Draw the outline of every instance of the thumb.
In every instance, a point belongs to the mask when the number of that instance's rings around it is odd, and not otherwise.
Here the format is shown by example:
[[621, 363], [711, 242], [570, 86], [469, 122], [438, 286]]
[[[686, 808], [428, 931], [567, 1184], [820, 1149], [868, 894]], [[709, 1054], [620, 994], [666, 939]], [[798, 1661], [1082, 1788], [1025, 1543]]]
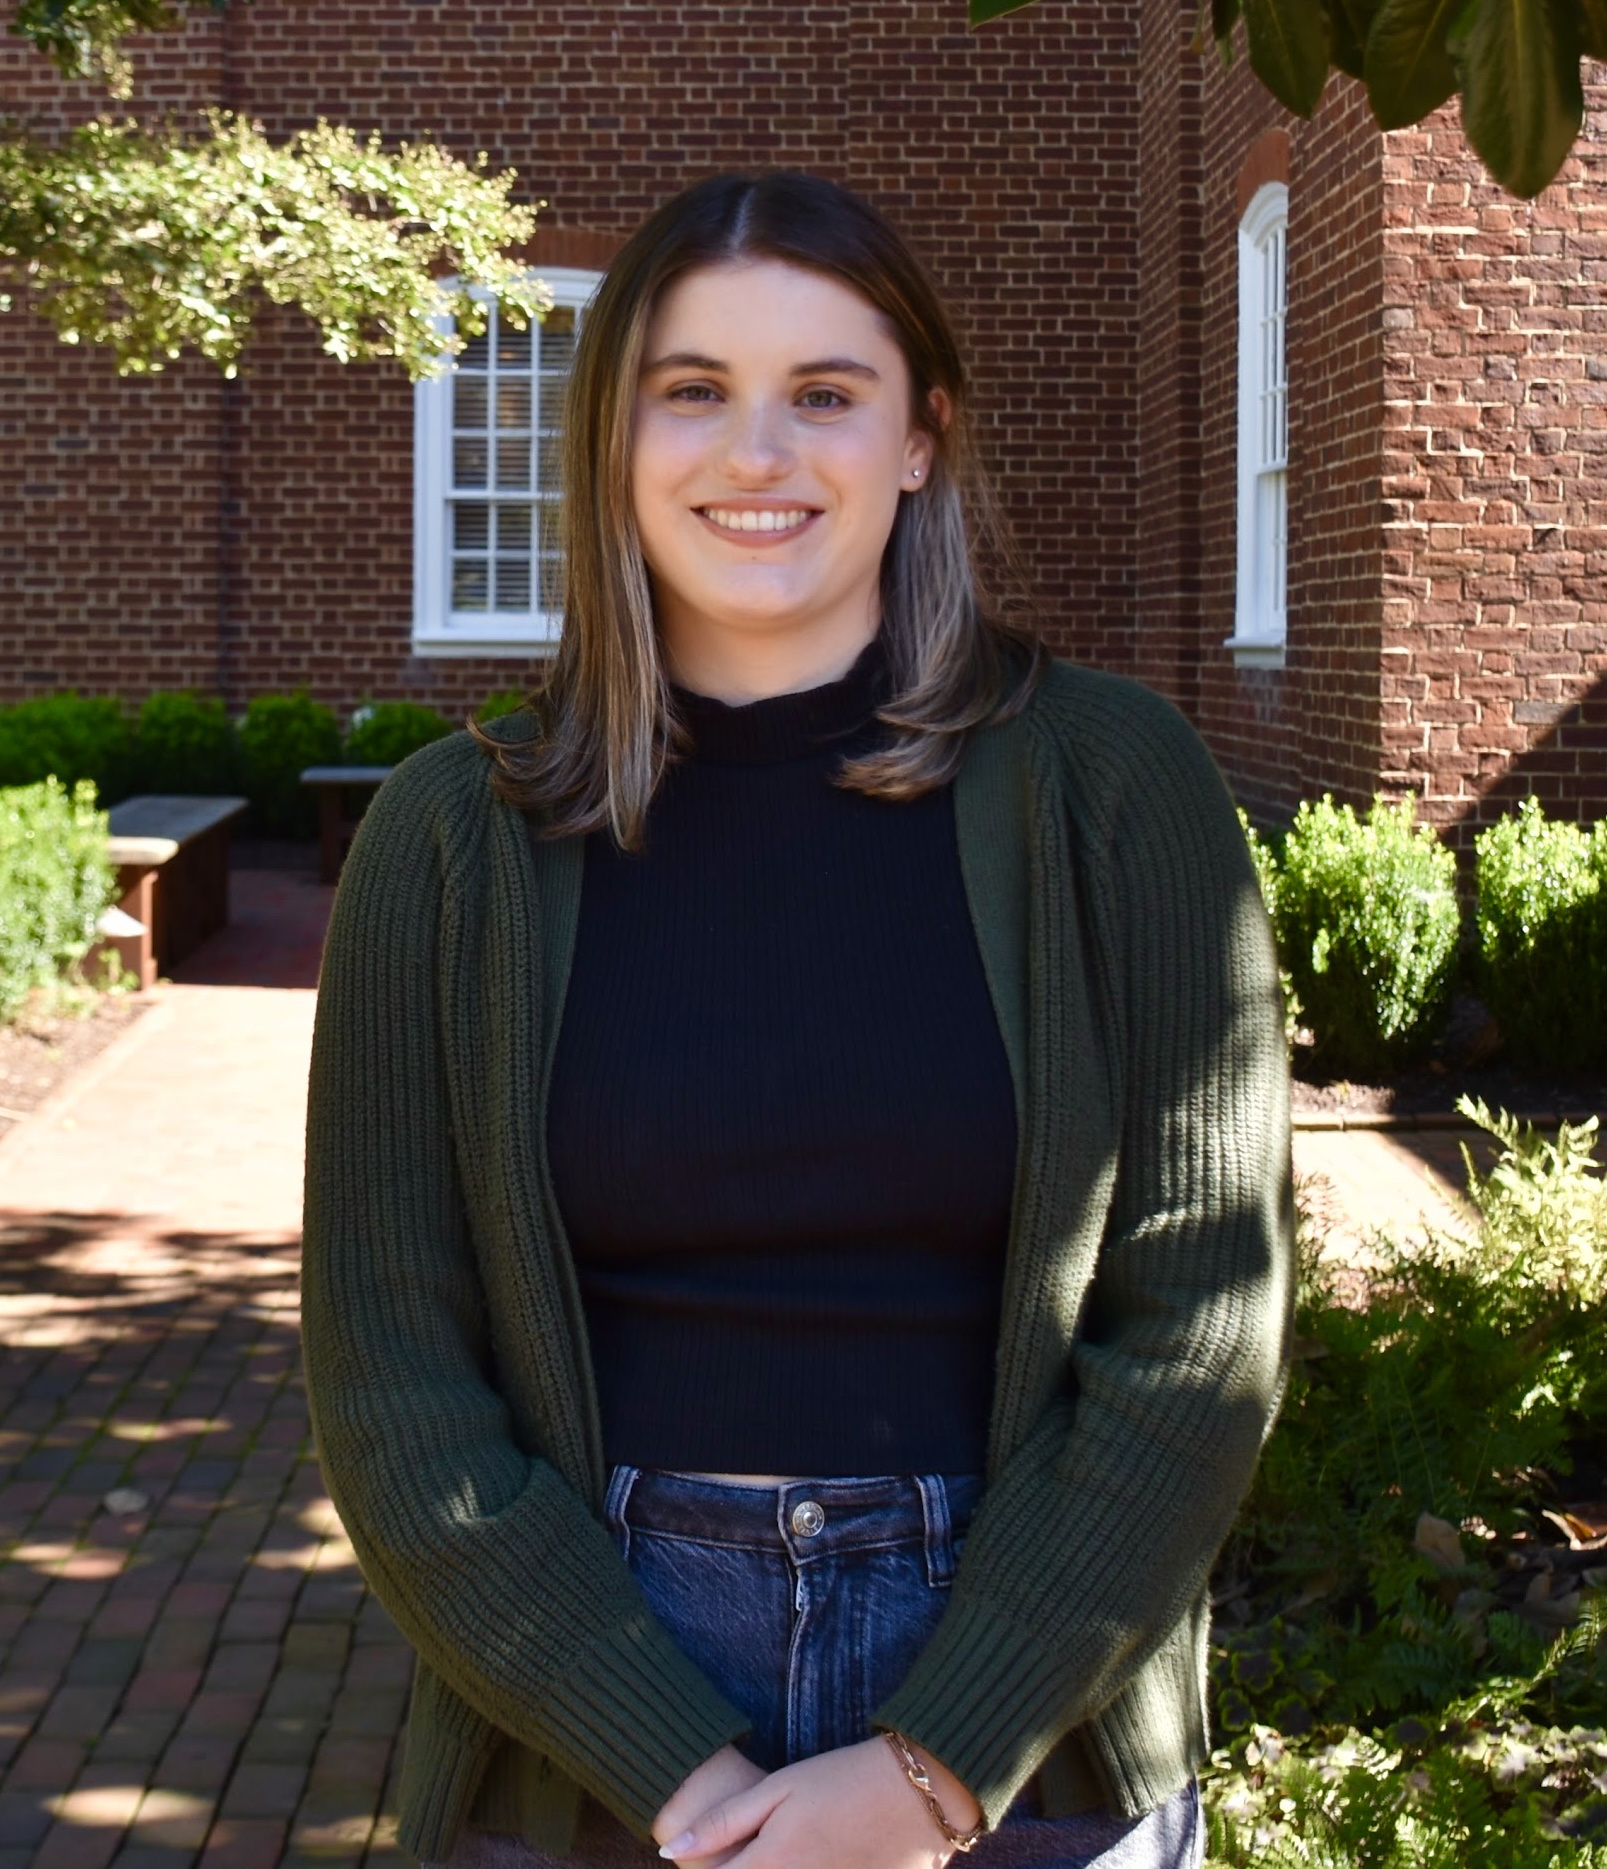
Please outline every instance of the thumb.
[[741, 1846], [754, 1836], [786, 1795], [784, 1786], [777, 1786], [774, 1774], [749, 1789], [721, 1802], [700, 1815], [692, 1825], [660, 1848], [658, 1855], [673, 1862], [688, 1862]]

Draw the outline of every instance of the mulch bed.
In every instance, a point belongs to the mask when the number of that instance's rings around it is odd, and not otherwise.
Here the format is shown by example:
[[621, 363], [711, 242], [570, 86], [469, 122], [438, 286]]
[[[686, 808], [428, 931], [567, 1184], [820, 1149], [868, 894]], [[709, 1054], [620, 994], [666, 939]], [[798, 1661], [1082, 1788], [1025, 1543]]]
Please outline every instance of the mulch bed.
[[30, 1115], [57, 1088], [100, 1053], [148, 1008], [149, 1001], [135, 995], [111, 994], [97, 998], [90, 1010], [78, 1016], [26, 1012], [12, 1024], [0, 1026], [0, 1139]]
[[1559, 1119], [1577, 1120], [1593, 1113], [1607, 1118], [1607, 1073], [1527, 1072], [1500, 1054], [1498, 1034], [1478, 1000], [1464, 996], [1457, 1000], [1445, 1035], [1424, 1064], [1378, 1082], [1359, 1083], [1333, 1077], [1316, 1066], [1306, 1046], [1295, 1044], [1292, 1104], [1296, 1122], [1314, 1126], [1361, 1126], [1458, 1127], [1465, 1121], [1455, 1111], [1460, 1097], [1482, 1099], [1489, 1108], [1554, 1126]]

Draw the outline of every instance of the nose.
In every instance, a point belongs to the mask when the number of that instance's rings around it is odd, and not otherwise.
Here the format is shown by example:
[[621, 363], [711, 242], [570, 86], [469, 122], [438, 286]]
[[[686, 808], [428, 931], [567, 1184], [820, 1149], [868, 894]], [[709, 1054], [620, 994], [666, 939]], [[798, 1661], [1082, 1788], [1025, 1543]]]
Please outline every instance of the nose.
[[734, 480], [746, 484], [767, 484], [786, 475], [794, 461], [786, 424], [786, 408], [766, 398], [741, 404], [733, 403], [727, 427], [726, 468]]

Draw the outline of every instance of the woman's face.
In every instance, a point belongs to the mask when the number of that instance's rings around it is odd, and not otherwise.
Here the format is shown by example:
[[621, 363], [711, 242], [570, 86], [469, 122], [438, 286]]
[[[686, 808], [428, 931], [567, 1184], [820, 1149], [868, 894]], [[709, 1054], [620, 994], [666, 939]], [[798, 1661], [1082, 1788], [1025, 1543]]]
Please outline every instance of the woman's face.
[[682, 276], [665, 291], [648, 325], [634, 416], [631, 495], [671, 669], [698, 687], [698, 674], [753, 660], [830, 670], [846, 667], [879, 626], [879, 569], [902, 492], [919, 490], [932, 461], [932, 441], [912, 420], [910, 372], [882, 315], [856, 291], [826, 276], [769, 259], [705, 267]]

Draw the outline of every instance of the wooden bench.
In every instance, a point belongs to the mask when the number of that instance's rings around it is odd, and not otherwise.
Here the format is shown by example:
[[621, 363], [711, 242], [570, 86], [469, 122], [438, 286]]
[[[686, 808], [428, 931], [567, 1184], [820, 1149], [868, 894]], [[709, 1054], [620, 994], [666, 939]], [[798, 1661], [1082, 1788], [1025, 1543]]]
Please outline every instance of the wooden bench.
[[247, 806], [245, 798], [135, 795], [110, 808], [108, 856], [117, 871], [118, 907], [139, 929], [106, 934], [103, 946], [114, 948], [143, 991], [229, 922], [228, 853], [230, 825]]
[[345, 855], [362, 813], [349, 810], [349, 793], [355, 789], [372, 793], [391, 774], [392, 766], [328, 766], [309, 767], [300, 774], [301, 783], [316, 788], [318, 793], [320, 856], [320, 881], [325, 884], [336, 884]]

